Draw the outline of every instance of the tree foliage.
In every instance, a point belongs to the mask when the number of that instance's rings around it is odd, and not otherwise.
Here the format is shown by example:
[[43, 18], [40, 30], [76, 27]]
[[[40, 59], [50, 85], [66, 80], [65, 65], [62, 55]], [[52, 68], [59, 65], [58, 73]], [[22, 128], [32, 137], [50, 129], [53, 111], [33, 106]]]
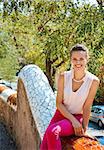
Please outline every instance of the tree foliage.
[[[52, 87], [53, 87], [54, 83], [54, 78], [57, 71], [61, 71], [70, 68], [70, 64], [69, 51], [72, 46], [77, 43], [82, 43], [86, 45], [89, 49], [90, 53], [90, 59], [88, 65], [89, 70], [93, 73], [97, 75], [101, 80], [101, 86], [98, 96], [102, 94], [102, 83], [104, 79], [101, 74], [104, 72], [100, 69], [104, 64], [104, 48], [103, 50], [104, 44], [104, 23], [103, 18], [104, 14], [103, 7], [103, 3], [98, 6], [94, 5], [86, 4], [81, 5], [78, 0], [75, 4], [72, 0], [55, 0], [51, 1], [47, 0], [43, 0], [29, 1], [25, 0], [19, 1], [12, 0], [10, 1], [6, 1], [2, 3], [3, 9], [1, 12], [1, 18], [0, 23], [2, 27], [0, 37], [0, 41], [1, 45], [0, 50], [0, 58], [7, 60], [8, 56], [12, 56], [15, 60], [13, 62], [15, 68], [19, 68], [17, 61], [20, 56], [25, 59], [26, 63], [33, 63], [39, 65], [43, 69], [47, 76]], [[1, 68], [4, 68], [3, 63], [1, 63]], [[8, 64], [7, 67], [5, 68], [10, 68]]]

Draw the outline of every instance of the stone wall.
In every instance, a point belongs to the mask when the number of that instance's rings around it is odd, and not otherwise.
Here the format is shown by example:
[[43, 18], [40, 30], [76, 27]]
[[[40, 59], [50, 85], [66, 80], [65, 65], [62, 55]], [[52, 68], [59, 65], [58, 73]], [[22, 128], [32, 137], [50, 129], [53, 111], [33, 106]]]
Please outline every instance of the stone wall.
[[4, 122], [4, 123], [7, 127], [9, 131], [15, 140], [17, 144], [18, 150], [39, 150], [40, 141], [40, 137], [38, 131], [37, 131], [35, 123], [32, 115], [29, 106], [28, 102], [27, 97], [24, 86], [21, 80], [19, 79], [18, 83], [17, 100], [17, 110], [14, 109], [9, 105], [2, 99], [0, 97], [0, 120]]

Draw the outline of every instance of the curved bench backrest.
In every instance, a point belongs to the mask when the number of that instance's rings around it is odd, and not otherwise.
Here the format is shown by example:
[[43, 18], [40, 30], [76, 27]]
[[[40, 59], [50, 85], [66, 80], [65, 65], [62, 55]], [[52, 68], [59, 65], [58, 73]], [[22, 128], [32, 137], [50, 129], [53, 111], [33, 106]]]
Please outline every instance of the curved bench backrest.
[[47, 79], [47, 78], [43, 72], [38, 66], [34, 65], [27, 65], [21, 70], [19, 74], [19, 78], [22, 80], [25, 87], [28, 99], [28, 100], [33, 117], [36, 123], [37, 128], [39, 132], [41, 138], [42, 140], [45, 131], [55, 111], [55, 96], [51, 88]]

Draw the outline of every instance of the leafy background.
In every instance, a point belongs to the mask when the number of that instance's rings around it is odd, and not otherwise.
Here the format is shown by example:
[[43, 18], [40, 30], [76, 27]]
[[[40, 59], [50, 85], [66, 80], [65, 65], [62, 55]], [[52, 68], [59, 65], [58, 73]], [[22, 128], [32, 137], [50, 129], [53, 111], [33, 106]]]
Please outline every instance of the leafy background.
[[78, 0], [75, 2], [72, 0], [37, 0], [33, 1], [23, 0], [8, 0], [4, 1], [0, 1], [0, 79], [13, 80], [16, 75], [24, 65], [29, 64], [35, 64], [39, 66], [44, 71], [48, 78], [52, 88], [55, 89], [55, 76], [60, 72], [70, 69], [70, 62], [69, 51], [72, 46], [77, 43], [82, 43], [86, 45], [89, 49], [90, 55], [88, 66], [89, 71], [96, 75], [100, 78], [100, 86], [97, 93], [96, 101], [104, 102], [104, 4], [103, 0], [97, 0], [97, 5], [92, 4], [87, 2], [83, 0], [83, 4]]

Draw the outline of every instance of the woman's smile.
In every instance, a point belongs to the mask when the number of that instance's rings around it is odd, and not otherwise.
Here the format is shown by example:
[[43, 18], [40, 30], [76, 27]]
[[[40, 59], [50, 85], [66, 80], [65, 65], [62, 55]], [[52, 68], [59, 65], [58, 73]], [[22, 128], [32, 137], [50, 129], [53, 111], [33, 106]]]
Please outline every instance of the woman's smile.
[[76, 68], [81, 68], [83, 66], [81, 65], [75, 65]]

